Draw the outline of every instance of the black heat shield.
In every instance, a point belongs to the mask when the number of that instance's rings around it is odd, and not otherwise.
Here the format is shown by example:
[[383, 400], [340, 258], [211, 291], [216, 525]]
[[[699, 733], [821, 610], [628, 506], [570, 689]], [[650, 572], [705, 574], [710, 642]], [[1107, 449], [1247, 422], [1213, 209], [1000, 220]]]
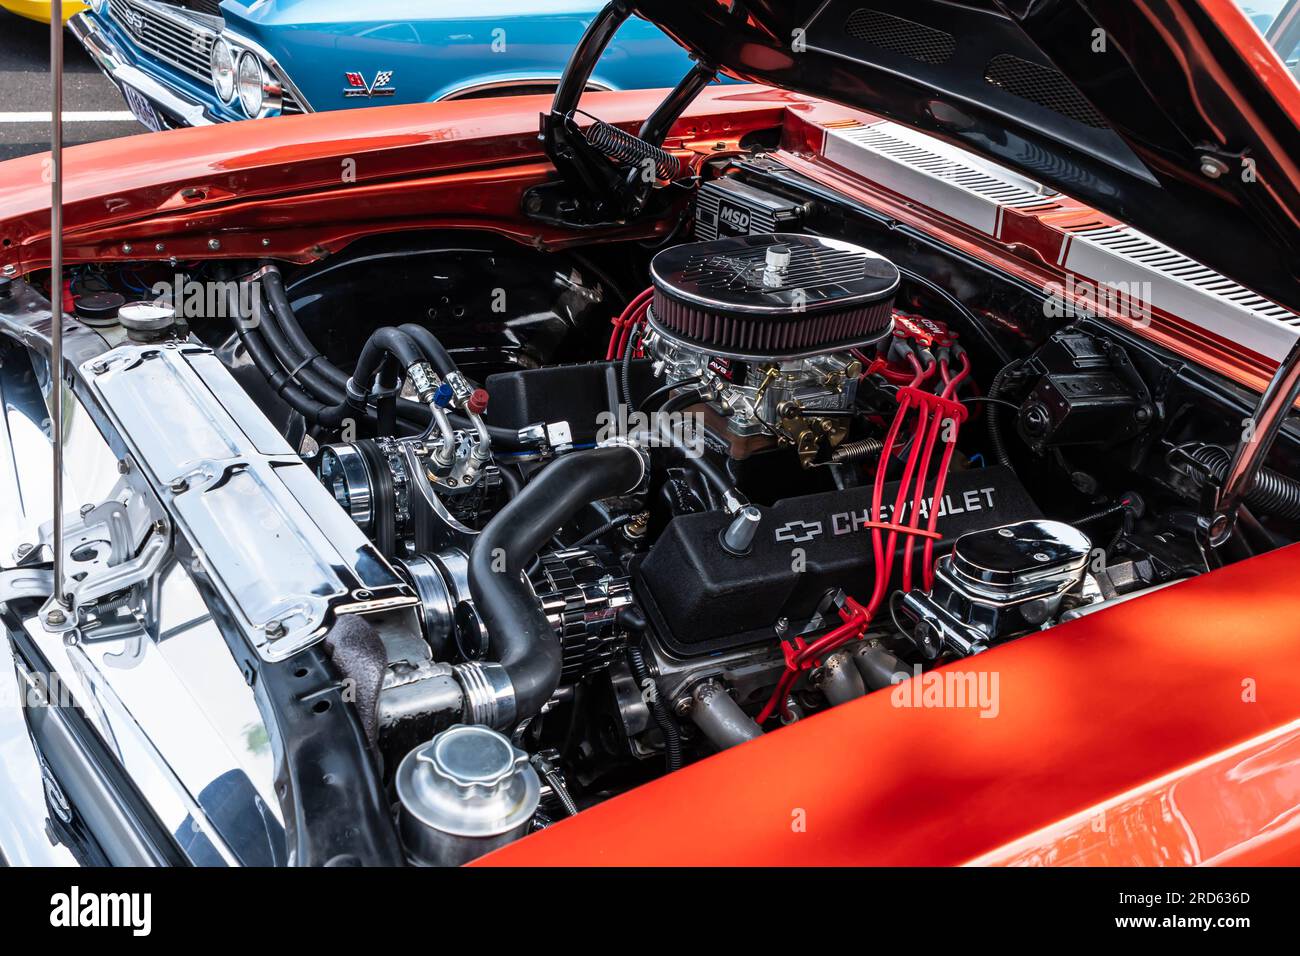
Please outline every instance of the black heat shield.
[[[635, 0], [638, 10], [696, 55], [736, 76], [851, 105], [912, 126], [1021, 172], [1116, 217], [1291, 309], [1300, 312], [1300, 132], [1252, 64], [1242, 57], [1196, 0], [736, 0], [730, 1]], [[1253, 161], [1253, 181], [1246, 175], [1243, 160]]]

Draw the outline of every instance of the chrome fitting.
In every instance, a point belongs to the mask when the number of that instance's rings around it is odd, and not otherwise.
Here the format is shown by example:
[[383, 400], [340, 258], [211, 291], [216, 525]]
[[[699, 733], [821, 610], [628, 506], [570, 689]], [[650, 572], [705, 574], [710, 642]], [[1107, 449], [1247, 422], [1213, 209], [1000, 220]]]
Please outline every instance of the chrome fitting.
[[427, 362], [417, 362], [408, 367], [407, 371], [410, 382], [421, 402], [428, 404], [432, 402], [436, 390], [439, 384], [439, 380], [431, 365]]
[[345, 389], [348, 400], [354, 405], [363, 404], [367, 401], [368, 396], [367, 392], [358, 385], [353, 378], [349, 377]]
[[462, 720], [470, 724], [480, 724], [499, 729], [509, 729], [515, 722], [517, 709], [514, 689], [506, 670], [501, 664], [493, 662], [469, 662], [453, 666], [453, 672], [464, 693]]
[[459, 371], [450, 371], [443, 380], [452, 388], [454, 407], [463, 408], [473, 393], [473, 388]]
[[724, 549], [731, 554], [739, 556], [749, 552], [762, 519], [762, 512], [754, 505], [747, 505], [737, 512], [728, 527], [723, 531], [721, 539]]
[[521, 445], [532, 447], [545, 447], [547, 443], [547, 433], [545, 424], [540, 423], [531, 425], [519, 430], [517, 436], [518, 440]]

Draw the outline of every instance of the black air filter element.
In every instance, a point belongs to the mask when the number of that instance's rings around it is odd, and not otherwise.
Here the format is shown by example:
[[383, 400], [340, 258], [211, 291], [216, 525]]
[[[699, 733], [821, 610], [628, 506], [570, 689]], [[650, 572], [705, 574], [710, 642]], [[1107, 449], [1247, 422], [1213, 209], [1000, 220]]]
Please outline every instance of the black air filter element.
[[894, 294], [899, 283], [899, 271], [889, 260], [869, 250], [838, 240], [795, 234], [770, 234], [733, 237], [672, 247], [657, 254], [649, 266], [655, 290], [650, 322], [657, 331], [719, 355], [740, 358], [786, 358], [828, 352], [872, 343], [889, 332]]

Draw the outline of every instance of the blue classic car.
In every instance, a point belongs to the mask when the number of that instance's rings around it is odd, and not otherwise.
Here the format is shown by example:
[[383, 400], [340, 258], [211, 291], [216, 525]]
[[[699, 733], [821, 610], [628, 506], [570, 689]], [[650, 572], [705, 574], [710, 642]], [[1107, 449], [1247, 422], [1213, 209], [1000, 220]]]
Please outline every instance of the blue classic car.
[[[378, 0], [363, 5], [347, 0], [92, 0], [91, 9], [70, 19], [70, 28], [102, 70], [119, 86], [134, 114], [145, 126], [156, 129], [361, 106], [553, 90], [575, 44], [604, 0], [481, 0], [468, 12], [458, 3]], [[633, 18], [621, 28], [593, 71], [591, 86], [602, 90], [673, 86], [691, 66], [685, 52], [649, 22]]]

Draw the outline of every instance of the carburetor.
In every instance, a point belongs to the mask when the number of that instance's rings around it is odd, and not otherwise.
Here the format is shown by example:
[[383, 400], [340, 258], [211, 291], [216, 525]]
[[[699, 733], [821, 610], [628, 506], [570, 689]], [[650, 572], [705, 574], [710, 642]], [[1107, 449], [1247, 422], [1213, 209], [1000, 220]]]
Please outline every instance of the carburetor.
[[645, 347], [658, 363], [655, 371], [671, 384], [705, 383], [705, 389], [713, 398], [704, 407], [704, 423], [709, 432], [725, 446], [728, 456], [739, 460], [774, 443], [795, 449], [805, 466], [813, 465], [822, 449], [834, 449], [847, 435], [849, 419], [844, 413], [854, 404], [862, 364], [852, 353], [836, 353], [783, 361], [745, 362], [707, 356], [670, 338], [651, 332]]
[[794, 449], [805, 468], [822, 461], [848, 434], [848, 416], [863, 368], [853, 350], [873, 345], [890, 332], [893, 297], [899, 282], [899, 271], [883, 256], [842, 241], [806, 235], [774, 234], [736, 237], [672, 247], [657, 254], [650, 265], [655, 297], [647, 318], [646, 351], [653, 358], [655, 373], [670, 383], [701, 390], [706, 430], [733, 458], [741, 459], [774, 444]]

